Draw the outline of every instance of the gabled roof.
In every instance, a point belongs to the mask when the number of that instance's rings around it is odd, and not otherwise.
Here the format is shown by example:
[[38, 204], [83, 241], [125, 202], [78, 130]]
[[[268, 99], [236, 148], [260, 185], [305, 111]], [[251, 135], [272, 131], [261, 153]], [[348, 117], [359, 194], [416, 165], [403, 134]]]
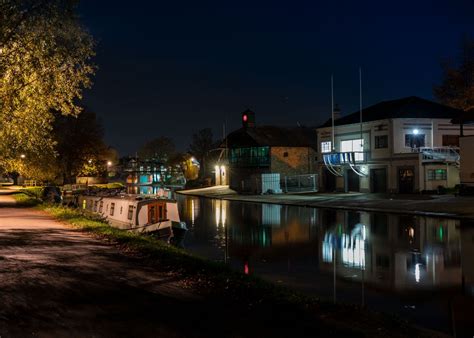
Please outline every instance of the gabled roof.
[[264, 146], [302, 147], [309, 147], [317, 149], [316, 134], [313, 128], [302, 127], [288, 128], [272, 126], [257, 126], [255, 127], [241, 128], [231, 133], [227, 137], [227, 146], [230, 148], [241, 147]]
[[[394, 100], [384, 101], [366, 108], [362, 109], [363, 116], [362, 121], [365, 122], [395, 118], [433, 118], [438, 119], [442, 118], [451, 119], [459, 117], [463, 112], [463, 111], [453, 108], [415, 96], [414, 96]], [[343, 125], [359, 123], [360, 121], [360, 114], [359, 111], [347, 115], [335, 120], [335, 125]], [[320, 128], [332, 126], [332, 119], [327, 120]]]

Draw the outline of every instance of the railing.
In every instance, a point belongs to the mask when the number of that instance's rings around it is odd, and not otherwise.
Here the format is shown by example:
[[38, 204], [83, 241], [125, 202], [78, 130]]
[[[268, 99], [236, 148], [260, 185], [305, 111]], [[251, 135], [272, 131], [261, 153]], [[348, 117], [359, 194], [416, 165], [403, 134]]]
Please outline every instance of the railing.
[[459, 147], [420, 147], [418, 148], [412, 148], [412, 152], [421, 153], [423, 157], [422, 156], [422, 160], [427, 161], [438, 161], [440, 160], [448, 162], [459, 162], [460, 158], [459, 151]]
[[307, 175], [302, 175], [286, 176], [282, 178], [280, 182], [281, 188], [284, 192], [307, 192], [318, 191], [318, 174], [305, 174]]

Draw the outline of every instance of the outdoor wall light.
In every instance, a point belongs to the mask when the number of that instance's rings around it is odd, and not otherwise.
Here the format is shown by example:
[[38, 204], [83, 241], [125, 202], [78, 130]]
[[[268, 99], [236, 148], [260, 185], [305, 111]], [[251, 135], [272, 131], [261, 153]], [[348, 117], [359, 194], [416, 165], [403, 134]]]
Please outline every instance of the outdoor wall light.
[[413, 132], [414, 135], [418, 135], [419, 134], [419, 130], [418, 129], [414, 129]]

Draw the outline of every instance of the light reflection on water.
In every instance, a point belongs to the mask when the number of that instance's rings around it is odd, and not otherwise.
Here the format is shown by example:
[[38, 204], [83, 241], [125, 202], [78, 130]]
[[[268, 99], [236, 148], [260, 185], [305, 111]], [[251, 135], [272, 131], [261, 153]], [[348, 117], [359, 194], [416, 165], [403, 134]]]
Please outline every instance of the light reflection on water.
[[474, 284], [474, 226], [460, 226], [460, 221], [452, 219], [349, 211], [263, 204], [246, 203], [178, 196], [181, 219], [191, 227], [186, 237], [185, 246], [188, 250], [213, 260], [222, 261], [245, 273], [253, 273], [268, 279], [318, 296], [324, 299], [360, 304], [401, 315], [419, 325], [450, 332], [449, 297], [460, 293], [463, 280], [466, 290], [471, 292]]

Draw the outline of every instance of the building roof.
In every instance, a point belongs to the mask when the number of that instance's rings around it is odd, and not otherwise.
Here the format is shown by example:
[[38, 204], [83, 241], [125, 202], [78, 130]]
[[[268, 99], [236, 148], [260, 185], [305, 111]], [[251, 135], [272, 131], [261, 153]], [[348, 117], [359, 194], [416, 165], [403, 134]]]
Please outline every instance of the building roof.
[[317, 149], [316, 134], [313, 128], [302, 127], [288, 128], [273, 126], [254, 126], [256, 127], [241, 128], [231, 133], [227, 137], [227, 145], [229, 148], [240, 147], [267, 146], [300, 147], [309, 147]]
[[[395, 100], [385, 101], [376, 104], [363, 109], [362, 111], [363, 115], [362, 121], [365, 122], [380, 120], [394, 118], [444, 118], [449, 119], [458, 118], [463, 112], [463, 111], [453, 108], [415, 96], [408, 97]], [[343, 125], [359, 123], [360, 121], [360, 112], [358, 111], [351, 114], [347, 115], [335, 120], [335, 125]], [[332, 126], [332, 119], [327, 120], [320, 128]]]

